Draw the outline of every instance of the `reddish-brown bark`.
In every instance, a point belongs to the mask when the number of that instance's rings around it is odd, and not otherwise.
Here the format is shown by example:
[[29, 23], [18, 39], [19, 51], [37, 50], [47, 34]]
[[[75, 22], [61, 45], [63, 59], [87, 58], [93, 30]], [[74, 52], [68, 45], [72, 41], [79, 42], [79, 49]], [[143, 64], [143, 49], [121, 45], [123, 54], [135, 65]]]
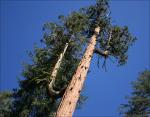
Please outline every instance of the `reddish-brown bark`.
[[93, 36], [92, 36], [89, 44], [81, 61], [79, 64], [79, 65], [75, 73], [72, 78], [72, 80], [67, 88], [65, 93], [62, 99], [58, 109], [56, 113], [56, 117], [72, 117], [74, 111], [78, 100], [80, 95], [81, 89], [82, 91], [83, 84], [86, 78], [87, 73], [90, 65], [91, 58], [92, 58], [96, 43], [96, 40], [98, 33], [99, 35], [100, 27], [96, 27], [98, 28], [95, 28], [95, 32]]

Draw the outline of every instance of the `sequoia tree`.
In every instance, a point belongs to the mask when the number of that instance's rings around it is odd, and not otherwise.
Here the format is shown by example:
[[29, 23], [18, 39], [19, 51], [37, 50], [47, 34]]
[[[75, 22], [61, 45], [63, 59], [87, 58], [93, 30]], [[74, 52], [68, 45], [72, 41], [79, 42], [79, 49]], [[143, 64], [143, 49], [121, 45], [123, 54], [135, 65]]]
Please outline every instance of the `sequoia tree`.
[[137, 80], [133, 82], [132, 81], [133, 90], [131, 94], [131, 96], [127, 96], [128, 101], [127, 104], [122, 104], [120, 110], [121, 108], [120, 113], [123, 115], [127, 117], [134, 117], [132, 116], [141, 117], [149, 117], [150, 115], [150, 71], [148, 70], [146, 70], [141, 73], [140, 74]]
[[[60, 23], [45, 23], [43, 30], [44, 30], [44, 35], [41, 41], [44, 46], [40, 47], [35, 46], [34, 51], [29, 53], [32, 61], [30, 64], [26, 62], [24, 69], [22, 73], [23, 77], [19, 82], [19, 89], [14, 89], [13, 98], [14, 100], [12, 105], [11, 116], [17, 117], [24, 116], [22, 117], [31, 116], [36, 117], [40, 116], [45, 117], [52, 116], [54, 112], [55, 112], [60, 101], [61, 96], [62, 96], [65, 89], [65, 86], [69, 83], [83, 53], [83, 49], [82, 49], [86, 42], [86, 38], [81, 34], [81, 30], [84, 30], [86, 21], [80, 14], [80, 12], [73, 12], [67, 16], [59, 16]], [[55, 71], [55, 76], [52, 74], [57, 67], [57, 74]], [[61, 55], [61, 60], [60, 58]]]
[[[89, 69], [91, 59], [94, 53], [102, 57], [106, 60], [108, 57], [112, 57], [116, 59], [120, 66], [121, 65], [125, 64], [127, 59], [127, 51], [129, 46], [133, 43], [135, 39], [129, 32], [127, 26], [123, 27], [115, 26], [111, 24], [111, 20], [109, 8], [108, 1], [102, 0], [98, 0], [97, 3], [86, 8], [81, 8], [79, 11], [73, 12], [67, 16], [59, 16], [60, 21], [57, 23], [46, 23], [43, 28], [44, 32], [43, 40], [42, 38], [41, 42], [43, 43], [43, 47], [39, 47], [35, 46], [34, 51], [28, 53], [31, 57], [32, 61], [24, 65], [24, 69], [22, 73], [23, 79], [19, 80], [19, 88], [14, 90], [13, 97], [13, 101], [11, 111], [11, 117], [25, 117], [29, 116], [38, 117], [44, 117], [53, 116], [59, 104], [61, 98], [63, 97], [62, 101], [57, 112], [57, 116], [70, 116], [72, 115], [76, 105], [79, 97], [81, 97], [80, 94], [87, 72]], [[87, 41], [89, 44], [85, 52], [83, 56], [83, 54]], [[64, 95], [65, 89], [66, 91]]]
[[96, 4], [88, 7], [89, 8], [81, 9], [81, 10], [84, 16], [87, 18], [88, 22], [86, 25], [87, 29], [83, 34], [87, 36], [87, 37], [91, 37], [89, 43], [83, 56], [82, 59], [79, 64], [76, 71], [73, 76], [71, 81], [65, 92], [58, 109], [56, 115], [56, 117], [64, 116], [72, 116], [74, 111], [82, 89], [90, 64], [94, 52], [99, 55], [107, 59], [108, 57], [112, 57], [116, 59], [119, 65], [123, 65], [126, 63], [127, 59], [127, 51], [129, 46], [133, 43], [135, 39], [129, 32], [127, 26], [123, 27], [116, 26], [118, 25], [113, 26], [111, 20], [109, 8], [108, 1], [104, 0], [98, 0]]

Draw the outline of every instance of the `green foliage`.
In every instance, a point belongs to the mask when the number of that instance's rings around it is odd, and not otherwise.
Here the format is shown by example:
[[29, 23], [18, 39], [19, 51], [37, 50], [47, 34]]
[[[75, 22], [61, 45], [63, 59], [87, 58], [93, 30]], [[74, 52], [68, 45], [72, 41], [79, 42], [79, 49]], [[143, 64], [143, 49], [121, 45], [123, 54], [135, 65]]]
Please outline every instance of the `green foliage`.
[[142, 72], [137, 80], [137, 81], [132, 82], [133, 87], [133, 91], [130, 97], [128, 95], [128, 98], [127, 96], [128, 102], [127, 104], [122, 104], [121, 109], [121, 114], [123, 114], [128, 117], [136, 116], [137, 117], [146, 117], [150, 116], [150, 71], [149, 71], [145, 70], [147, 71]]
[[[84, 15], [88, 18], [87, 25], [88, 28], [85, 28], [84, 33], [87, 37], [91, 37], [93, 35], [94, 31], [94, 30], [98, 25], [100, 28], [100, 33], [98, 36], [97, 43], [96, 47], [101, 50], [104, 51], [108, 50], [109, 56], [115, 58], [119, 66], [120, 65], [124, 65], [127, 61], [128, 58], [127, 53], [129, 47], [133, 44], [136, 39], [134, 36], [133, 37], [129, 31], [127, 26], [121, 27], [116, 25], [112, 25], [112, 21], [110, 15], [111, 12], [110, 11], [108, 2], [110, 1], [106, 0], [97, 0], [96, 4], [94, 5], [92, 5], [86, 8], [81, 10]], [[111, 39], [109, 43], [108, 45], [108, 43], [110, 35], [110, 31], [112, 32], [111, 35]]]
[[82, 14], [83, 12], [84, 16], [85, 14], [88, 20], [87, 27], [88, 27], [86, 31], [86, 35], [89, 37], [91, 37], [93, 34], [96, 27], [99, 26], [101, 30], [100, 32], [104, 31], [105, 30], [109, 27], [110, 23], [110, 19], [111, 19], [109, 15], [110, 14], [108, 0], [97, 0], [96, 4], [94, 5], [92, 5], [84, 9], [82, 9]]
[[119, 65], [121, 65], [125, 64], [128, 58], [127, 54], [129, 46], [131, 46], [136, 39], [137, 38], [133, 37], [129, 31], [127, 26], [123, 27], [114, 26], [112, 30], [112, 38], [110, 42], [110, 51], [109, 51], [111, 56], [115, 57], [118, 61]]
[[15, 102], [13, 104], [13, 110], [11, 114], [11, 116], [15, 117], [19, 116], [18, 117], [22, 116], [26, 117], [30, 116], [37, 117], [43, 116], [42, 117], [52, 116], [55, 109], [56, 109], [57, 103], [51, 103], [51, 99], [48, 94], [47, 96], [46, 89], [47, 91], [46, 87], [40, 88], [34, 87], [34, 89], [31, 89], [29, 86], [28, 91], [24, 90], [23, 88], [18, 90], [15, 90], [13, 95], [15, 100]]
[[127, 61], [128, 57], [127, 53], [129, 48], [134, 42], [136, 39], [137, 38], [133, 37], [129, 31], [127, 26], [122, 27], [116, 26], [112, 26], [110, 30], [112, 30], [111, 39], [108, 46], [110, 47], [107, 47], [108, 39], [109, 37], [108, 36], [110, 36], [109, 31], [108, 34], [109, 35], [105, 37], [103, 33], [102, 37], [104, 37], [99, 40], [100, 44], [100, 49], [102, 50], [106, 50], [106, 48], [109, 52], [109, 54], [110, 56], [115, 58], [118, 63], [118, 65], [124, 65]]
[[24, 65], [24, 69], [22, 73], [24, 79], [19, 81], [20, 87], [19, 89], [15, 89], [13, 94], [13, 98], [15, 99], [13, 103], [12, 113], [11, 113], [13, 117], [22, 116], [44, 117], [53, 116], [55, 111], [56, 111], [58, 105], [61, 97], [55, 97], [51, 95], [49, 95], [47, 87], [47, 85], [51, 80], [50, 76], [53, 69], [58, 59], [60, 54], [63, 50], [65, 46], [65, 44], [69, 42], [71, 40], [68, 47], [64, 57], [55, 82], [54, 86], [55, 90], [59, 90], [58, 91], [62, 89], [64, 85], [68, 84], [71, 79], [74, 72], [82, 56], [83, 50], [82, 45], [83, 47], [86, 42], [85, 37], [80, 33], [81, 31], [84, 27], [83, 23], [79, 22], [83, 18], [81, 17], [83, 16], [78, 13], [74, 12], [72, 14], [66, 17], [62, 24], [50, 23], [46, 23], [43, 28], [44, 32], [44, 35], [42, 40], [41, 41], [44, 45], [45, 46], [40, 48], [35, 46], [34, 51], [29, 53], [29, 55], [32, 59], [32, 63], [30, 64], [26, 64]]
[[13, 102], [12, 97], [12, 93], [10, 92], [0, 92], [0, 117], [9, 117], [11, 112], [12, 100]]
[[[34, 51], [29, 53], [32, 60], [32, 64], [25, 64], [24, 69], [22, 73], [23, 79], [19, 81], [20, 88], [14, 90], [13, 97], [14, 101], [13, 102], [13, 106], [11, 116], [17, 117], [18, 116], [23, 116], [44, 117], [53, 116], [58, 106], [61, 97], [56, 97], [49, 95], [47, 89], [47, 85], [51, 80], [50, 76], [55, 65], [58, 59], [60, 54], [64, 49], [66, 43], [70, 43], [64, 57], [60, 68], [53, 88], [57, 91], [61, 90], [63, 87], [69, 83], [78, 65], [78, 64], [82, 57], [84, 50], [89, 39], [93, 35], [95, 27], [100, 26], [101, 30], [98, 36], [96, 48], [97, 47], [105, 52], [106, 48], [109, 52], [109, 56], [115, 57], [117, 60], [119, 65], [125, 64], [127, 59], [127, 51], [130, 45], [134, 42], [135, 38], [133, 38], [129, 32], [127, 27], [111, 26], [111, 20], [108, 1], [106, 0], [97, 0], [96, 4], [90, 6], [86, 8], [81, 8], [78, 12], [73, 12], [67, 16], [60, 15], [58, 18], [60, 22], [56, 23], [48, 22], [44, 24], [43, 29], [44, 33], [43, 38], [41, 41], [43, 43], [43, 47], [36, 47], [35, 45]], [[112, 38], [110, 41], [109, 48], [107, 48], [107, 44], [110, 30], [112, 30]], [[80, 98], [79, 103], [81, 104], [86, 99], [84, 96]]]
[[66, 19], [65, 16], [59, 16], [59, 18], [64, 24], [64, 28], [65, 26], [67, 30], [68, 28], [68, 32], [71, 34], [75, 34], [74, 33], [80, 32], [86, 28], [87, 18], [85, 15], [80, 12], [74, 12], [76, 11], [72, 12]]

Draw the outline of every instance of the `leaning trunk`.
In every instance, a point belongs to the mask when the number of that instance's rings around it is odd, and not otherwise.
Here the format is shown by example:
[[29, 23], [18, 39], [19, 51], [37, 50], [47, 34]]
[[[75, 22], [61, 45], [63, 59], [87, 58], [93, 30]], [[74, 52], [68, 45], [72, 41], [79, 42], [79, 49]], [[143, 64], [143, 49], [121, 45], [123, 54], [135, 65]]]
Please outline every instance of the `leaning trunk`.
[[100, 27], [96, 27], [98, 28], [95, 28], [95, 32], [93, 36], [92, 36], [89, 44], [81, 61], [79, 64], [79, 65], [75, 73], [72, 78], [72, 80], [66, 90], [60, 104], [58, 109], [56, 113], [56, 117], [70, 117], [72, 116], [76, 106], [78, 100], [80, 95], [81, 89], [82, 91], [83, 84], [85, 80], [90, 64], [91, 58], [92, 58], [96, 43], [96, 38], [99, 33], [100, 29]]

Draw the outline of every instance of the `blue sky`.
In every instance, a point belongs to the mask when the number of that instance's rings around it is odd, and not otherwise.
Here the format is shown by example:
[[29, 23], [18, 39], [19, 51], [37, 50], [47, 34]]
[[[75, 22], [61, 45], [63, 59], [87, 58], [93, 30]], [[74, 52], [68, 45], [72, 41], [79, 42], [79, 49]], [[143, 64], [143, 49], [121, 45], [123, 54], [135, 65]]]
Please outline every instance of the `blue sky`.
[[[136, 79], [139, 72], [145, 69], [150, 69], [150, 33], [149, 35], [150, 27], [150, 2], [147, 0], [114, 0], [110, 2], [111, 10], [111, 15], [115, 25], [116, 24], [122, 26], [127, 25], [133, 35], [135, 35], [138, 39], [134, 45], [130, 48], [128, 53], [129, 57], [127, 64], [124, 66], [119, 68], [115, 65], [111, 63], [107, 64], [107, 73], [102, 68], [98, 69], [96, 62], [97, 58], [98, 57], [94, 56], [90, 67], [90, 72], [87, 77], [85, 84], [84, 94], [88, 96], [88, 99], [85, 103], [80, 110], [76, 110], [75, 115], [76, 116], [118, 116], [118, 108], [120, 104], [126, 102], [124, 96], [129, 95], [132, 90], [130, 82]], [[72, 11], [77, 10], [81, 7], [87, 6], [94, 3], [94, 0], [71, 0], [65, 0], [35, 1], [31, 0], [25, 1], [6, 1], [0, 1], [0, 91], [11, 90], [18, 87], [17, 77], [20, 77], [23, 62], [27, 62], [31, 59], [27, 56], [27, 51], [33, 50], [33, 46], [36, 42], [40, 47], [40, 40], [42, 37], [42, 27], [45, 22], [51, 21], [58, 22], [57, 17], [61, 14], [66, 15]]]

